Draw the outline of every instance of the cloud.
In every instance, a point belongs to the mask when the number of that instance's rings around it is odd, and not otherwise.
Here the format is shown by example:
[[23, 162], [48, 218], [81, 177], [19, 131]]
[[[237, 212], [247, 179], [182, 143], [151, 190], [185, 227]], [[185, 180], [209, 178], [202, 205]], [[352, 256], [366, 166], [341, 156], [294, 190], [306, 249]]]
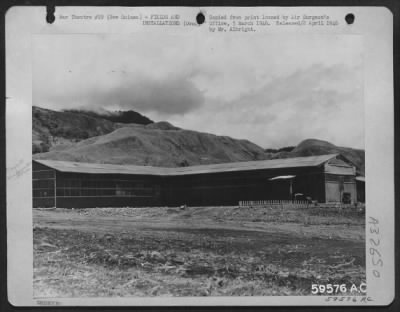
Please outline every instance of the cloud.
[[339, 64], [331, 65], [313, 64], [305, 68], [296, 70], [286, 75], [275, 77], [260, 87], [249, 90], [233, 100], [225, 101], [216, 98], [205, 106], [202, 114], [198, 113], [197, 119], [207, 120], [207, 124], [196, 123], [195, 119], [177, 121], [181, 127], [197, 128], [203, 131], [216, 133], [241, 138], [247, 138], [263, 147], [278, 147], [297, 144], [307, 138], [316, 138], [325, 139], [339, 145], [362, 146], [363, 142], [364, 125], [363, 121], [364, 111], [362, 99], [362, 74], [361, 67]]
[[[337, 95], [350, 92], [357, 88], [360, 82], [357, 70], [340, 65], [328, 66], [324, 66], [320, 64], [314, 64], [309, 67], [304, 69], [298, 70], [290, 74], [277, 77], [259, 88], [244, 94], [234, 102], [238, 105], [244, 104], [254, 106], [258, 106], [262, 103], [267, 106], [282, 105], [287, 105], [292, 106], [301, 102], [302, 105], [297, 108], [302, 109], [308, 109], [317, 105], [328, 107], [326, 102], [333, 98]], [[331, 105], [335, 103], [330, 101]], [[232, 106], [232, 103], [227, 104]]]
[[133, 109], [155, 120], [166, 120], [183, 128], [247, 139], [265, 147], [276, 147], [295, 144], [306, 138], [311, 137], [329, 140], [336, 144], [362, 147], [364, 134], [364, 105], [362, 97], [363, 51], [362, 36], [355, 35], [299, 34], [266, 34], [223, 36], [187, 36], [166, 34], [162, 32], [146, 33], [139, 32], [131, 35], [85, 35], [35, 36], [33, 59], [33, 95], [34, 105], [52, 109], [83, 108]]
[[204, 102], [204, 91], [193, 82], [200, 69], [193, 60], [195, 46], [172, 36], [161, 36], [157, 34], [138, 33], [133, 35], [83, 35], [39, 36], [35, 37], [33, 57], [33, 95], [34, 105], [56, 109], [73, 108], [90, 108], [135, 109], [141, 112], [157, 112], [168, 115], [184, 114], [198, 109]]
[[117, 79], [110, 77], [110, 85], [106, 87], [106, 84], [96, 85], [92, 84], [81, 89], [75, 82], [72, 86], [75, 90], [72, 93], [70, 84], [68, 88], [59, 89], [58, 91], [52, 90], [48, 91], [44, 88], [36, 91], [35, 101], [40, 107], [40, 103], [57, 103], [57, 107], [63, 108], [68, 107], [91, 109], [105, 108], [126, 110], [131, 109], [141, 112], [147, 112], [156, 111], [165, 115], [184, 114], [197, 109], [204, 103], [204, 96], [202, 92], [198, 90], [188, 77], [182, 76], [170, 77], [167, 79], [154, 79], [147, 77], [127, 76]]

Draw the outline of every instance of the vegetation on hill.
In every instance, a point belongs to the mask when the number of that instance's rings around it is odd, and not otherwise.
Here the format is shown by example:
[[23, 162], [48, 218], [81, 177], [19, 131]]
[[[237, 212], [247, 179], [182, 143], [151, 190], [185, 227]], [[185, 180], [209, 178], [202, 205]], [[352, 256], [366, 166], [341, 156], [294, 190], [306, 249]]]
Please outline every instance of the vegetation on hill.
[[332, 154], [341, 154], [350, 161], [356, 166], [359, 174], [364, 175], [365, 171], [365, 151], [360, 149], [356, 149], [345, 147], [340, 147], [326, 141], [314, 139], [306, 139], [298, 144], [294, 149], [290, 150], [281, 150], [275, 153], [270, 155], [272, 159], [273, 158], [281, 158], [300, 157], [317, 155]]
[[319, 155], [333, 153], [339, 153], [353, 163], [357, 168], [359, 174], [364, 175], [365, 173], [365, 151], [360, 149], [356, 149], [345, 147], [340, 147], [325, 141], [313, 139], [309, 139], [301, 142], [292, 152], [295, 156], [300, 156]]
[[34, 106], [32, 107], [33, 127], [32, 150], [33, 154], [47, 152], [53, 149], [61, 150], [68, 147], [82, 140], [96, 136], [100, 136], [109, 133], [122, 126], [126, 126], [125, 124], [121, 124], [123, 121], [136, 120], [140, 123], [152, 123], [151, 120], [133, 111], [123, 112], [117, 112], [108, 116], [110, 118], [103, 118], [101, 114], [93, 113], [87, 111], [83, 112], [78, 110], [63, 111], [59, 112]]
[[[173, 128], [165, 129], [166, 123], [156, 124], [140, 127], [124, 127], [117, 129], [111, 133], [81, 141], [64, 150], [54, 150], [46, 153], [36, 154], [34, 158], [102, 163], [145, 165], [173, 167], [240, 161], [268, 159], [262, 148], [246, 140], [237, 140], [229, 137]], [[162, 128], [157, 127], [157, 124]]]
[[[340, 147], [325, 141], [313, 139], [304, 140], [298, 146], [291, 146], [275, 149], [263, 149], [259, 146], [246, 140], [239, 140], [224, 136], [220, 136], [181, 129], [165, 121], [155, 122], [133, 111], [123, 112], [108, 115], [104, 118], [106, 114], [75, 110], [71, 110], [59, 112], [33, 106], [33, 141], [32, 146], [34, 158], [102, 163], [128, 164], [162, 166], [171, 167], [241, 161], [297, 157], [327, 154], [340, 153], [356, 166], [359, 174], [363, 175], [365, 170], [365, 154], [364, 150]], [[135, 120], [140, 123], [122, 123]]]
[[285, 147], [277, 149], [269, 148], [265, 149], [265, 152], [270, 153], [288, 152], [290, 152], [296, 147], [294, 146], [288, 146], [286, 147]]
[[117, 111], [111, 112], [105, 111], [104, 113], [87, 110], [70, 109], [62, 111], [67, 112], [78, 114], [90, 116], [96, 118], [100, 118], [108, 120], [117, 123], [123, 123], [127, 124], [128, 123], [141, 124], [145, 125], [153, 123], [153, 121], [145, 116], [144, 116], [137, 112], [132, 110], [126, 111]]

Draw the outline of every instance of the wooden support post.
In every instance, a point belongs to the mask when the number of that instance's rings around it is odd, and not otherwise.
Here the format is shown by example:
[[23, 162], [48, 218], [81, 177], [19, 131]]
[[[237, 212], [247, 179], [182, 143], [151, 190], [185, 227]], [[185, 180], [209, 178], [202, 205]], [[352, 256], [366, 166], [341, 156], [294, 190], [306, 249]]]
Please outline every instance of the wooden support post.
[[57, 208], [57, 200], [56, 189], [57, 191], [56, 187], [57, 189], [56, 174], [56, 170], [54, 170], [54, 207]]

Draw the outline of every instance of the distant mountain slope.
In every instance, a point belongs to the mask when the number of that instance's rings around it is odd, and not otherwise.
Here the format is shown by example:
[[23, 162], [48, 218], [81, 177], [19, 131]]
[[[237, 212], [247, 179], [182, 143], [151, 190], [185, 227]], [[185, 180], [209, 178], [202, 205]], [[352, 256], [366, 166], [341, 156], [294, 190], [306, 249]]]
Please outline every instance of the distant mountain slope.
[[[104, 118], [99, 114], [93, 113], [92, 115], [87, 112], [82, 113], [79, 111], [65, 111], [61, 112], [32, 106], [33, 127], [32, 150], [34, 154], [48, 151], [54, 148], [61, 149], [65, 148], [79, 141], [92, 137], [107, 134], [124, 125]], [[139, 121], [146, 123], [151, 123], [152, 121], [141, 115], [132, 111], [128, 111], [125, 115], [123, 112], [110, 113], [111, 119], [113, 115], [116, 120], [132, 120], [136, 118], [136, 114], [140, 115]]]
[[345, 157], [353, 163], [357, 167], [360, 172], [363, 176], [365, 172], [365, 151], [360, 149], [356, 149], [345, 147], [341, 147], [337, 146], [325, 141], [314, 139], [308, 139], [301, 142], [291, 153], [296, 156], [318, 155], [332, 153], [339, 153]]
[[68, 110], [64, 110], [64, 112], [69, 112], [78, 114], [87, 115], [92, 117], [105, 119], [117, 123], [123, 123], [128, 124], [130, 123], [147, 125], [153, 123], [153, 121], [147, 117], [142, 115], [139, 113], [132, 110], [126, 111], [119, 111], [111, 112], [107, 111], [101, 112], [97, 112], [85, 110], [70, 109]]
[[[365, 168], [365, 154], [363, 150], [335, 146], [329, 142], [313, 139], [305, 140], [295, 147], [291, 146], [275, 149], [264, 149], [246, 140], [240, 140], [228, 137], [186, 130], [176, 127], [165, 121], [147, 124], [119, 123], [100, 117], [96, 112], [93, 115], [78, 111], [70, 112], [58, 112], [33, 106], [33, 141], [32, 146], [34, 158], [102, 163], [129, 164], [161, 166], [171, 167], [241, 161], [257, 160], [340, 153], [356, 165], [360, 174], [364, 174]], [[124, 118], [138, 115], [129, 113], [128, 115], [120, 114]], [[149, 119], [139, 114], [144, 117], [143, 122], [148, 123]]]
[[288, 158], [293, 157], [308, 156], [339, 153], [344, 156], [356, 166], [360, 174], [364, 175], [365, 171], [365, 151], [360, 149], [356, 149], [345, 147], [340, 147], [326, 141], [319, 140], [315, 139], [306, 139], [299, 144], [292, 150], [288, 152], [287, 151], [283, 151], [275, 153], [268, 155], [272, 158]]
[[105, 163], [147, 165], [173, 167], [194, 165], [253, 160], [268, 159], [262, 148], [246, 140], [238, 140], [224, 136], [218, 136], [211, 134], [179, 129], [166, 122], [160, 122], [145, 126], [129, 127], [122, 127], [108, 134], [87, 139], [77, 143], [69, 148], [61, 150], [54, 150], [47, 153], [35, 154], [34, 159], [45, 159]]

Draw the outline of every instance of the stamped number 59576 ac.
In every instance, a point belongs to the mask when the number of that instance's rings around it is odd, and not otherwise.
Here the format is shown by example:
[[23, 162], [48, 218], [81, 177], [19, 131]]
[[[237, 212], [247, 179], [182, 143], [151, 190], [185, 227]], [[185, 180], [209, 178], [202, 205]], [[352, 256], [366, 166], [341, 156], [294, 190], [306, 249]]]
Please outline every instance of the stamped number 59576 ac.
[[346, 293], [347, 289], [346, 284], [312, 284], [311, 290], [312, 294], [318, 294], [318, 293], [322, 294], [327, 293], [325, 294], [340, 293]]
[[367, 291], [367, 285], [364, 281], [359, 284], [349, 284], [347, 287], [346, 284], [312, 284], [311, 289], [312, 294], [333, 294], [342, 293], [361, 294], [365, 294]]

